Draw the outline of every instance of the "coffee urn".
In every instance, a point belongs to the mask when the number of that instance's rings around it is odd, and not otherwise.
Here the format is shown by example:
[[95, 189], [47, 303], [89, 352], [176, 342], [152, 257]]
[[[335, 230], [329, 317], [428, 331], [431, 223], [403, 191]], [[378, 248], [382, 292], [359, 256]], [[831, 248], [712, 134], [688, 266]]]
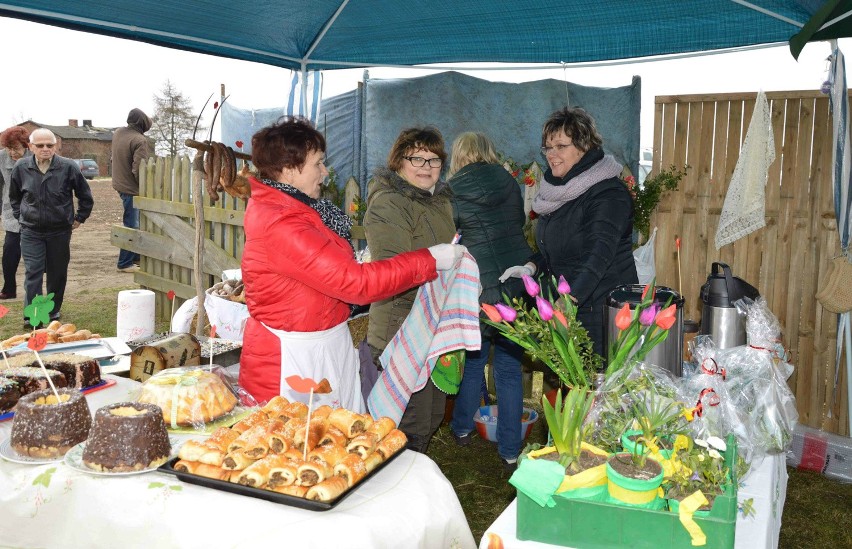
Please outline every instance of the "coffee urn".
[[760, 296], [758, 290], [745, 281], [732, 275], [730, 267], [726, 263], [714, 262], [710, 273], [705, 284], [701, 287], [700, 296], [703, 307], [699, 333], [703, 335], [709, 335], [718, 348], [723, 349], [745, 345], [747, 340], [745, 316], [740, 314], [734, 304], [738, 300], [745, 297], [755, 300]]

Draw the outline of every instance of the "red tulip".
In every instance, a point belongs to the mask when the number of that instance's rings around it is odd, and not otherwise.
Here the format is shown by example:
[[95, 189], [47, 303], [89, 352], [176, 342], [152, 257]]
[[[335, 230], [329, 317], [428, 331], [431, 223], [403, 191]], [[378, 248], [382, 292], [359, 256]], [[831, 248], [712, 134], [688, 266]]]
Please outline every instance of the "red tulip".
[[539, 312], [540, 317], [545, 321], [549, 321], [553, 317], [554, 311], [552, 306], [550, 302], [544, 299], [540, 296], [536, 296], [536, 306]]
[[626, 302], [616, 315], [615, 321], [616, 327], [620, 330], [626, 330], [630, 326], [632, 319], [631, 311], [629, 306]]
[[517, 317], [517, 311], [511, 307], [502, 303], [498, 303], [494, 305], [499, 313], [502, 319], [508, 322], [513, 322]]
[[671, 328], [675, 322], [676, 318], [676, 305], [672, 304], [658, 314], [655, 321], [658, 327], [664, 330], [667, 330]]
[[558, 283], [557, 290], [561, 295], [570, 294], [571, 290], [570, 286], [566, 280], [563, 275], [560, 275]]
[[533, 278], [528, 275], [523, 275], [522, 277], [527, 293], [532, 297], [538, 296], [540, 289], [539, 285], [535, 282]]
[[653, 287], [649, 284], [647, 285], [646, 285], [641, 296], [642, 301], [644, 301], [649, 289], [651, 290], [651, 297], [652, 301], [654, 299], [655, 291], [655, 287]]
[[502, 317], [496, 307], [486, 303], [482, 303], [481, 307], [483, 311], [491, 322], [502, 322]]
[[566, 318], [562, 312], [562, 311], [558, 310], [554, 310], [553, 315], [567, 330], [568, 327], [568, 323]]

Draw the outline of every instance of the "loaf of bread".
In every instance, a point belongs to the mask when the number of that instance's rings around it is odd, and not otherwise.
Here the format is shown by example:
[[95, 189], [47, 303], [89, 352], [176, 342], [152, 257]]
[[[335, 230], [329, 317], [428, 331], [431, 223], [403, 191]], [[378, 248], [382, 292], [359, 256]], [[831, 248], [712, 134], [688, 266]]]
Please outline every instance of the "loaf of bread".
[[[217, 375], [199, 368], [193, 369], [176, 368], [164, 370], [144, 383], [137, 401], [156, 404], [162, 409], [165, 423], [173, 427], [195, 425], [208, 423], [232, 411], [237, 404], [237, 398]], [[266, 414], [260, 413], [266, 418]]]

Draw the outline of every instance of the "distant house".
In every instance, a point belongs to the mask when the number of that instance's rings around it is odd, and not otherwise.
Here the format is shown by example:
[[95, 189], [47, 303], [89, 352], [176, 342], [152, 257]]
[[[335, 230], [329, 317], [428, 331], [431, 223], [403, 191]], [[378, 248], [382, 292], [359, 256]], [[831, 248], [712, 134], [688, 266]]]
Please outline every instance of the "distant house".
[[58, 148], [57, 153], [64, 157], [73, 159], [86, 158], [95, 160], [98, 164], [100, 176], [111, 176], [111, 145], [114, 128], [106, 128], [94, 127], [91, 120], [83, 120], [81, 126], [76, 119], [69, 119], [68, 126], [56, 126], [38, 123], [31, 120], [18, 124], [32, 131], [39, 128], [45, 128], [50, 130], [57, 136]]

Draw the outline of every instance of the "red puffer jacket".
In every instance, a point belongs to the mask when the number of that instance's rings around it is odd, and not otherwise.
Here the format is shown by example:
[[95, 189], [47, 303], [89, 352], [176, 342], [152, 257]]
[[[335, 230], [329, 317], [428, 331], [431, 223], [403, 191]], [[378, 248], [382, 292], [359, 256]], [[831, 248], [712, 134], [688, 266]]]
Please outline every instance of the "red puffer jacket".
[[260, 323], [285, 331], [310, 332], [329, 329], [347, 320], [350, 312], [349, 303], [361, 305], [384, 299], [437, 277], [435, 261], [426, 248], [401, 254], [393, 258], [361, 265], [355, 260], [350, 244], [326, 227], [315, 210], [282, 192], [251, 179], [251, 198], [246, 209], [244, 225], [246, 240], [241, 265], [247, 305], [251, 316], [245, 328], [240, 371], [240, 385], [262, 403], [280, 393], [280, 341]]

